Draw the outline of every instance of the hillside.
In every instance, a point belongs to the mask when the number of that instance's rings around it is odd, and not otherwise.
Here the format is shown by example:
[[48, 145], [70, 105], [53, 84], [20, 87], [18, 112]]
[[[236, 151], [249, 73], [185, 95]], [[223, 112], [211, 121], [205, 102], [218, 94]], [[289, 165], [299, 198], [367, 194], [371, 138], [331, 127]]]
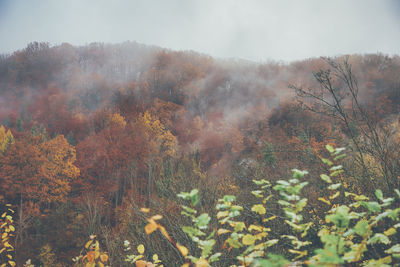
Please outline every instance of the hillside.
[[[214, 216], [208, 228], [217, 231], [218, 223], [214, 207], [224, 195], [234, 195], [243, 207], [240, 219], [248, 225], [254, 223], [253, 205], [259, 203], [252, 193], [257, 187], [252, 180], [265, 179], [272, 184], [293, 176], [292, 169], [309, 170], [304, 178], [308, 183], [301, 192], [308, 200], [302, 220], [315, 224], [309, 232], [312, 251], [321, 246], [317, 229], [323, 228], [322, 220], [333, 204], [348, 203], [350, 197], [344, 191], [382, 201], [376, 194], [376, 188], [385, 196], [394, 196], [392, 205], [398, 207], [399, 200], [393, 190], [400, 187], [400, 127], [400, 57], [380, 54], [349, 55], [332, 58], [314, 58], [289, 63], [269, 62], [263, 64], [232, 59], [218, 59], [191, 51], [176, 51], [129, 42], [114, 45], [98, 43], [77, 47], [66, 43], [54, 46], [44, 43], [31, 43], [25, 49], [0, 57], [0, 198], [4, 212], [10, 203], [15, 212], [14, 257], [20, 267], [29, 258], [37, 266], [72, 266], [72, 258], [80, 254], [90, 235], [96, 235], [112, 266], [125, 266], [123, 242], [127, 240], [136, 246], [144, 243], [148, 256], [156, 253], [166, 266], [180, 266], [187, 262], [165, 235], [158, 233], [146, 235], [144, 228], [149, 222], [140, 208], [149, 208], [152, 215], [162, 215], [161, 223], [172, 238], [199, 253], [191, 235], [180, 230], [180, 226], [192, 224], [191, 219], [182, 216], [180, 206], [185, 202], [176, 195], [198, 189], [200, 197], [196, 209]], [[319, 175], [330, 171], [325, 161], [335, 152], [325, 150], [328, 143], [330, 149], [346, 147], [345, 158], [336, 161], [342, 171], [331, 178], [342, 184], [343, 190], [334, 198]], [[272, 202], [256, 221], [261, 224], [265, 214], [279, 218], [270, 222], [270, 238], [278, 238], [292, 229], [284, 223], [285, 215], [278, 204]], [[216, 266], [237, 264], [234, 246], [228, 250], [219, 234], [216, 240], [217, 251], [228, 251]], [[364, 259], [375, 259], [388, 256], [389, 243], [382, 242], [372, 250], [369, 246]], [[289, 241], [281, 241], [267, 249], [271, 252], [284, 255], [292, 260]], [[286, 191], [270, 187], [267, 192], [276, 200]], [[386, 231], [392, 223], [388, 220], [376, 225], [380, 231]], [[396, 228], [390, 236], [392, 245], [400, 243]], [[398, 208], [394, 220], [398, 219]]]

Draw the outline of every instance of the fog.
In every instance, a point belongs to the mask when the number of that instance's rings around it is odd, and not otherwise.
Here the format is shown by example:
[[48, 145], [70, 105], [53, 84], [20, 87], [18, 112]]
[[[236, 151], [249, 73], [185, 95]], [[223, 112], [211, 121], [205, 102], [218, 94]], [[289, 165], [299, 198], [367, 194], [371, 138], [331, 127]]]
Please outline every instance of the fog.
[[290, 61], [319, 56], [332, 56], [355, 53], [371, 53], [400, 54], [400, 5], [398, 1], [358, 0], [322, 1], [318, 0], [296, 1], [285, 0], [281, 1], [197, 0], [156, 0], [152, 1], [138, 0], [131, 1], [117, 0], [113, 1], [99, 0], [61, 0], [57, 1], [47, 0], [34, 1], [22, 0], [0, 0], [0, 53], [10, 53], [25, 46], [31, 41], [43, 41], [55, 45], [67, 42], [76, 45], [83, 45], [93, 42], [117, 43], [129, 40], [179, 50], [193, 50], [222, 58], [241, 58], [261, 62], [272, 60], [281, 61]]

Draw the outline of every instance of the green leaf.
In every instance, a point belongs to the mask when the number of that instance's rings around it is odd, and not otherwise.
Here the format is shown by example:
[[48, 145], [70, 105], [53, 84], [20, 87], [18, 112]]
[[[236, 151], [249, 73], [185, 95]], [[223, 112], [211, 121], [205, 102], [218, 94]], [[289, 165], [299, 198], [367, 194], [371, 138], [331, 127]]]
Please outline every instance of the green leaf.
[[330, 171], [335, 171], [340, 170], [344, 167], [341, 165], [336, 165], [338, 166], [334, 166], [330, 168]]
[[232, 238], [228, 238], [226, 241], [231, 247], [235, 248], [239, 248], [243, 246], [242, 243], [241, 243], [237, 240]]
[[190, 193], [191, 194], [189, 194], [192, 206], [196, 206], [197, 205], [199, 201], [199, 197], [198, 193], [199, 193], [197, 189], [193, 189]]
[[211, 263], [219, 260], [219, 257], [223, 254], [221, 253], [216, 253], [212, 255], [209, 257], [209, 262]]
[[394, 189], [394, 191], [396, 194], [398, 199], [400, 199], [400, 191], [398, 189]]
[[335, 148], [335, 150], [334, 154], [337, 155], [344, 151], [346, 148], [342, 147], [340, 148]]
[[390, 242], [389, 238], [383, 234], [381, 233], [376, 233], [373, 237], [369, 239], [367, 243], [370, 244], [380, 243], [385, 244], [389, 244]]
[[197, 212], [197, 211], [189, 207], [182, 205], [181, 208], [185, 210], [187, 212], [192, 214], [196, 214]]
[[387, 253], [390, 254], [398, 254], [396, 255], [392, 255], [397, 258], [400, 256], [400, 244], [397, 244], [393, 246], [389, 249], [384, 251]]
[[301, 212], [303, 209], [307, 204], [307, 200], [308, 199], [304, 198], [302, 199], [298, 202], [296, 203], [296, 207], [295, 212], [298, 213], [296, 212]]
[[202, 257], [206, 259], [211, 252], [216, 241], [214, 239], [210, 239], [208, 240], [201, 240], [200, 243], [199, 243], [203, 250], [202, 251]]
[[337, 184], [333, 184], [329, 186], [328, 187], [329, 190], [334, 190], [338, 189], [341, 185], [341, 183], [335, 183]]
[[335, 151], [335, 149], [330, 145], [328, 144], [325, 146], [326, 148], [330, 153], [334, 153]]
[[269, 240], [263, 244], [267, 247], [268, 247], [272, 246], [278, 243], [279, 241], [279, 239], [272, 239], [270, 240]]
[[334, 214], [332, 214], [325, 216], [325, 219], [327, 223], [331, 222], [335, 224], [338, 228], [343, 228], [347, 227], [350, 221], [351, 217], [349, 213], [349, 207], [345, 206], [339, 206]]
[[205, 234], [205, 233], [193, 227], [187, 226], [183, 226], [182, 228], [183, 232], [184, 232], [190, 236], [190, 237], [199, 236], [204, 236]]
[[235, 232], [239, 232], [243, 231], [246, 227], [245, 223], [243, 222], [235, 222], [234, 225], [234, 230]]
[[322, 180], [328, 183], [332, 183], [332, 181], [330, 177], [329, 176], [325, 174], [321, 174], [320, 177]]
[[335, 157], [334, 158], [335, 162], [336, 161], [340, 159], [345, 157], [347, 155], [345, 154], [342, 154], [338, 155]]
[[375, 192], [376, 197], [380, 200], [382, 201], [383, 199], [383, 194], [381, 190], [379, 189], [378, 188]]
[[263, 197], [262, 191], [260, 190], [255, 190], [250, 192], [256, 197]]
[[234, 202], [236, 199], [237, 198], [233, 195], [225, 195], [223, 198], [224, 201], [227, 202]]
[[361, 201], [360, 204], [367, 208], [370, 212], [374, 213], [375, 212], [380, 212], [381, 210], [381, 208], [378, 202], [367, 202]]
[[268, 258], [266, 259], [256, 259], [255, 262], [254, 266], [257, 267], [267, 267], [265, 266], [272, 267], [277, 267], [286, 266], [291, 262], [287, 260], [281, 255], [268, 254]]
[[369, 227], [368, 222], [364, 220], [360, 220], [360, 222], [359, 220], [354, 228], [355, 233], [361, 236], [365, 236], [367, 234], [368, 228]]
[[305, 177], [303, 176], [309, 173], [307, 172], [309, 171], [304, 170], [292, 169], [293, 174], [293, 178], [298, 179]]
[[231, 207], [231, 205], [225, 204], [217, 204], [216, 207], [217, 210], [226, 209], [227, 209]]
[[211, 219], [209, 215], [206, 213], [201, 214], [199, 217], [196, 218], [196, 223], [200, 230], [201, 229], [206, 229]]
[[332, 166], [333, 164], [333, 162], [327, 159], [323, 158], [321, 158], [321, 161], [325, 164], [329, 166]]

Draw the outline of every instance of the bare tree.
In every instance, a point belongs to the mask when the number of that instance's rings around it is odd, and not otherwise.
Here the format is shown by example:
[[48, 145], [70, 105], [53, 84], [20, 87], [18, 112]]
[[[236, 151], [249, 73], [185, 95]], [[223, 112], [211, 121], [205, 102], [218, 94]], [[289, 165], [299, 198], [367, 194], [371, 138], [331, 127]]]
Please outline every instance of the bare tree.
[[313, 73], [314, 77], [319, 84], [319, 88], [305, 88], [293, 85], [288, 86], [295, 90], [299, 101], [304, 108], [313, 112], [326, 115], [333, 118], [343, 126], [353, 145], [351, 147], [354, 152], [355, 158], [362, 168], [362, 177], [366, 179], [369, 184], [372, 176], [371, 168], [368, 165], [365, 158], [366, 155], [372, 156], [378, 163], [388, 189], [399, 187], [399, 183], [397, 171], [397, 159], [393, 152], [392, 133], [377, 120], [375, 120], [370, 116], [366, 106], [361, 103], [359, 97], [359, 85], [347, 57], [340, 63], [328, 58], [323, 58], [328, 64], [330, 68]]

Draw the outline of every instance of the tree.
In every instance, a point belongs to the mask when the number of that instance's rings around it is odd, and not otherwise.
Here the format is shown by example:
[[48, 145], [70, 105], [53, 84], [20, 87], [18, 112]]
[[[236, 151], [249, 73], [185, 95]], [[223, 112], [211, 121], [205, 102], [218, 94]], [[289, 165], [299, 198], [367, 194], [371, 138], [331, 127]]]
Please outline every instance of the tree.
[[373, 171], [368, 166], [367, 159], [368, 155], [376, 158], [382, 170], [383, 178], [388, 189], [399, 186], [398, 172], [396, 166], [398, 166], [398, 160], [392, 152], [392, 133], [385, 128], [382, 124], [372, 118], [365, 105], [360, 102], [359, 95], [360, 89], [348, 57], [341, 63], [325, 57], [325, 60], [330, 68], [313, 73], [314, 77], [319, 84], [319, 88], [305, 88], [293, 85], [289, 86], [296, 91], [299, 101], [305, 109], [334, 118], [343, 128], [352, 141], [354, 154], [356, 163], [360, 165], [362, 169], [362, 176], [370, 184]]
[[9, 129], [6, 131], [4, 126], [2, 124], [0, 127], [0, 153], [5, 153], [9, 146], [15, 143], [14, 137]]
[[8, 199], [12, 199], [18, 203], [29, 201], [40, 205], [64, 202], [70, 190], [69, 183], [78, 177], [79, 173], [79, 169], [74, 164], [76, 158], [75, 153], [75, 149], [67, 143], [66, 139], [62, 136], [59, 136], [46, 142], [40, 143], [39, 137], [35, 137], [18, 140], [8, 149], [4, 155], [0, 157], [0, 172], [2, 187], [2, 194], [6, 195]]

